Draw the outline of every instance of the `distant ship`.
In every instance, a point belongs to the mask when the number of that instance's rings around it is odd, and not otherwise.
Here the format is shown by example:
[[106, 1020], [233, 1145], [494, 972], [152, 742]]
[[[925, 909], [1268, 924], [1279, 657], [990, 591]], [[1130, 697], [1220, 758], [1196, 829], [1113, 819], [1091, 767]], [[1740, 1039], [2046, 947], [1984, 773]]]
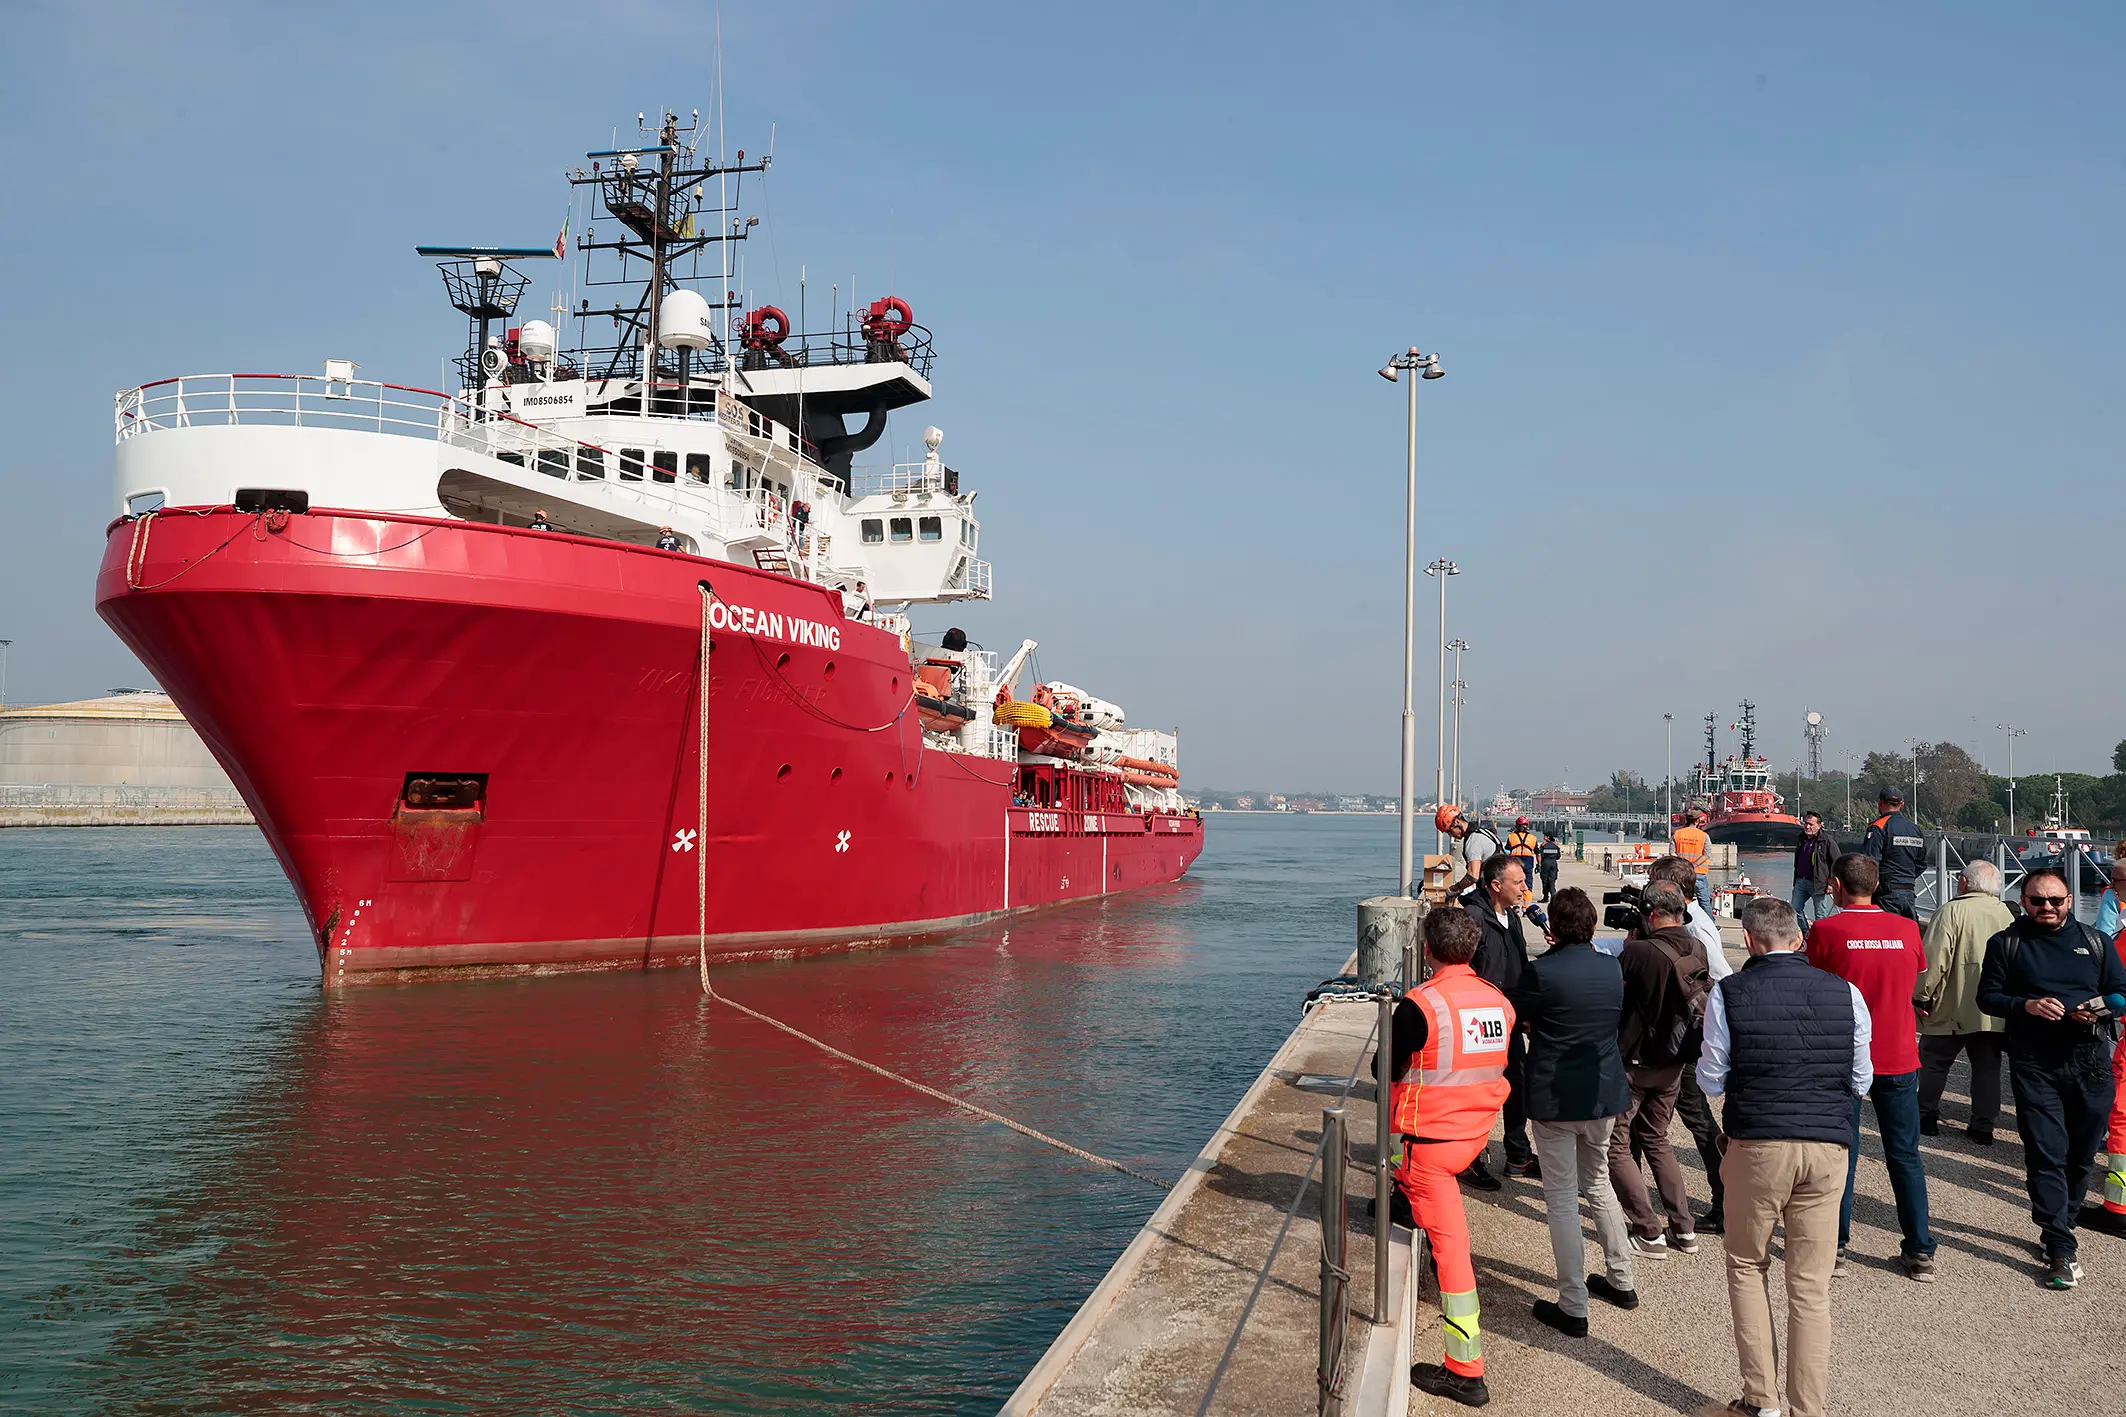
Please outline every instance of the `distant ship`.
[[1176, 734], [1126, 725], [1122, 709], [1057, 680], [1015, 693], [1035, 642], [999, 657], [955, 631], [918, 641], [906, 610], [990, 598], [974, 494], [937, 455], [942, 433], [925, 428], [921, 461], [862, 467], [892, 411], [930, 399], [931, 340], [899, 296], [839, 301], [837, 328], [807, 332], [771, 305], [740, 314], [728, 251], [747, 234], [736, 185], [767, 162], [710, 156], [695, 125], [666, 113], [636, 148], [588, 154], [575, 171], [579, 300], [519, 324], [520, 261], [570, 255], [568, 226], [550, 248], [427, 247], [468, 330], [455, 394], [356, 379], [351, 361], [325, 360], [325, 375], [228, 374], [162, 379], [116, 396], [117, 500], [95, 593], [100, 614], [166, 687], [253, 809], [309, 920], [328, 986], [496, 969], [539, 972], [785, 953], [942, 932], [1008, 913], [1177, 879], [1203, 848], [1203, 823], [1181, 798]]
[[1784, 800], [1773, 786], [1773, 772], [1768, 758], [1755, 754], [1754, 703], [1743, 701], [1741, 719], [1734, 726], [1741, 733], [1741, 752], [1720, 760], [1717, 755], [1715, 715], [1706, 715], [1706, 760], [1698, 767], [1690, 804], [1708, 812], [1707, 836], [1713, 844], [1731, 844], [1743, 849], [1773, 849], [1793, 847], [1801, 833], [1800, 819], [1784, 811]]

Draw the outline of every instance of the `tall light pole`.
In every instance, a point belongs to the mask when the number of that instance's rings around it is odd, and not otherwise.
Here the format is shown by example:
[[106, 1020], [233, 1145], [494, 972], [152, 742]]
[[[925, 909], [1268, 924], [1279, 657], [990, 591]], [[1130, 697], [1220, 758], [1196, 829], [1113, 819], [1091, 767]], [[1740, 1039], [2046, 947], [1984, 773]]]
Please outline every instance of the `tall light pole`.
[[1672, 795], [1672, 731], [1674, 716], [1673, 712], [1664, 712], [1664, 723], [1664, 808], [1666, 829], [1672, 833], [1674, 829]]
[[[1457, 565], [1445, 558], [1439, 558], [1426, 566], [1426, 575], [1438, 578], [1440, 590], [1439, 602], [1438, 709], [1438, 742], [1435, 781], [1435, 799], [1444, 802], [1445, 785], [1447, 708], [1446, 695], [1447, 679], [1446, 656], [1446, 591], [1448, 578], [1460, 573]], [[1444, 834], [1440, 834], [1437, 851], [1445, 851]]]
[[1996, 727], [2005, 734], [2007, 742], [2007, 769], [2008, 791], [2007, 836], [2015, 835], [2015, 776], [2013, 770], [2013, 755], [2014, 743], [2017, 738], [2026, 735], [2026, 730], [2003, 723]]
[[7, 701], [6, 692], [6, 675], [8, 650], [12, 643], [11, 639], [0, 639], [0, 708], [4, 708]]
[[1911, 751], [1911, 787], [1912, 791], [1911, 804], [1914, 822], [1917, 824], [1920, 808], [1918, 789], [1921, 774], [1917, 751], [1924, 745], [1924, 740], [1908, 739], [1906, 741]]
[[[1414, 897], [1414, 741], [1415, 549], [1417, 505], [1416, 462], [1417, 379], [1409, 379], [1406, 464], [1405, 620], [1399, 840], [1399, 895], [1406, 899]], [[1394, 357], [1378, 371], [1383, 378], [1396, 383], [1404, 370], [1420, 373], [1424, 379], [1437, 379], [1445, 374], [1439, 358], [1412, 347]]]
[[1453, 690], [1453, 739], [1449, 777], [1449, 797], [1458, 808], [1461, 803], [1461, 737], [1460, 730], [1461, 710], [1464, 699], [1462, 691], [1468, 686], [1462, 676], [1462, 654], [1470, 647], [1458, 636], [1445, 647], [1455, 652], [1454, 680], [1450, 686]]

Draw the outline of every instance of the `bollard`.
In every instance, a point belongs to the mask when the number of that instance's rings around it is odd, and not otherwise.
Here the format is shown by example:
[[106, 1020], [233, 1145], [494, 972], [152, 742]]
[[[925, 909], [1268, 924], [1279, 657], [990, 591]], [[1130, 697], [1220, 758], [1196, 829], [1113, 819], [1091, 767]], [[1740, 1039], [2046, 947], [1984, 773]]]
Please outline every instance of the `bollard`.
[[1320, 1266], [1320, 1326], [1317, 1375], [1319, 1414], [1323, 1417], [1342, 1417], [1342, 1360], [1348, 1317], [1347, 1236], [1344, 1183], [1348, 1152], [1343, 1108], [1324, 1109], [1320, 1222], [1322, 1238]]
[[1421, 898], [1381, 896], [1362, 900], [1357, 907], [1358, 981], [1362, 988], [1377, 989], [1389, 983], [1415, 939], [1428, 904]]
[[1403, 952], [1401, 982], [1405, 993], [1420, 982], [1419, 971], [1419, 946], [1414, 938], [1405, 942]]
[[1376, 1071], [1377, 1079], [1374, 1256], [1374, 1323], [1388, 1323], [1388, 1271], [1392, 1181], [1389, 1162], [1392, 1145], [1392, 1109], [1393, 1017], [1397, 1000], [1392, 991], [1384, 990], [1379, 1001], [1378, 1043], [1376, 1049]]
[[1935, 852], [1935, 911], [1937, 915], [1953, 897], [1948, 861], [1949, 845], [1947, 836], [1946, 832], [1937, 840]]

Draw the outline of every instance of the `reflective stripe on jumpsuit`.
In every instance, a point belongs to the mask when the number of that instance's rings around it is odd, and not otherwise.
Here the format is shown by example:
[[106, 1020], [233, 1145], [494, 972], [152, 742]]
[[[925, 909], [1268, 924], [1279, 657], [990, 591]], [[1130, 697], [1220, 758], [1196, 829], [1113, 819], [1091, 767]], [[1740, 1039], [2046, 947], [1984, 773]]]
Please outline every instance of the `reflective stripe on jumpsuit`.
[[1479, 1378], [1483, 1371], [1478, 1302], [1465, 1212], [1457, 1176], [1484, 1151], [1493, 1124], [1508, 1095], [1504, 1064], [1515, 1015], [1503, 994], [1474, 974], [1467, 964], [1441, 965], [1433, 977], [1407, 994], [1427, 1015], [1425, 1048], [1393, 1090], [1393, 1129], [1407, 1140], [1397, 1178], [1419, 1225], [1428, 1235], [1440, 1283], [1445, 1367], [1457, 1374]]

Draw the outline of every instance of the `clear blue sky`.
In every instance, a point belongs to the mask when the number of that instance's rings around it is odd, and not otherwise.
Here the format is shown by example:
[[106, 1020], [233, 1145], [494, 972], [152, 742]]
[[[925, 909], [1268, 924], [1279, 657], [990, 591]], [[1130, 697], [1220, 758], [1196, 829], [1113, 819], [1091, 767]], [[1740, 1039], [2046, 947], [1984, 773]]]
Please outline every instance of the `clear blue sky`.
[[[1466, 773], [1473, 785], [1593, 780], [1619, 764], [1658, 774], [1664, 709], [1686, 725], [1752, 696], [1782, 766], [1796, 759], [1804, 710], [1828, 715], [1831, 752], [1951, 736], [1997, 765], [2003, 717], [2029, 727], [2016, 767], [2102, 770], [2126, 727], [2115, 619], [2122, 400], [2123, 12], [2101, 5], [1198, 6], [748, 6], [722, 15], [732, 147], [777, 147], [747, 285], [794, 310], [797, 277], [904, 295], [938, 337], [936, 421], [980, 501], [999, 599], [960, 618], [990, 645], [1040, 638], [1042, 668], [1183, 732], [1187, 777], [1199, 785], [1393, 789], [1399, 694], [1402, 396], [1371, 371], [1406, 344], [1444, 350], [1451, 375], [1421, 390], [1422, 553], [1457, 559], [1449, 628], [1471, 641]], [[711, 108], [716, 16], [712, 5], [32, 6], [13, 10], [0, 108], [12, 333], [0, 353], [14, 412], [0, 490], [0, 636], [14, 639], [10, 698], [63, 698], [143, 678], [90, 606], [111, 486], [110, 394], [183, 371], [316, 370], [327, 355], [359, 359], [366, 376], [429, 385], [462, 331], [416, 241], [550, 241], [567, 199], [561, 171], [656, 105]], [[1430, 779], [1431, 602], [1420, 650], [1421, 756]], [[924, 416], [900, 417], [890, 437], [913, 447]]]

